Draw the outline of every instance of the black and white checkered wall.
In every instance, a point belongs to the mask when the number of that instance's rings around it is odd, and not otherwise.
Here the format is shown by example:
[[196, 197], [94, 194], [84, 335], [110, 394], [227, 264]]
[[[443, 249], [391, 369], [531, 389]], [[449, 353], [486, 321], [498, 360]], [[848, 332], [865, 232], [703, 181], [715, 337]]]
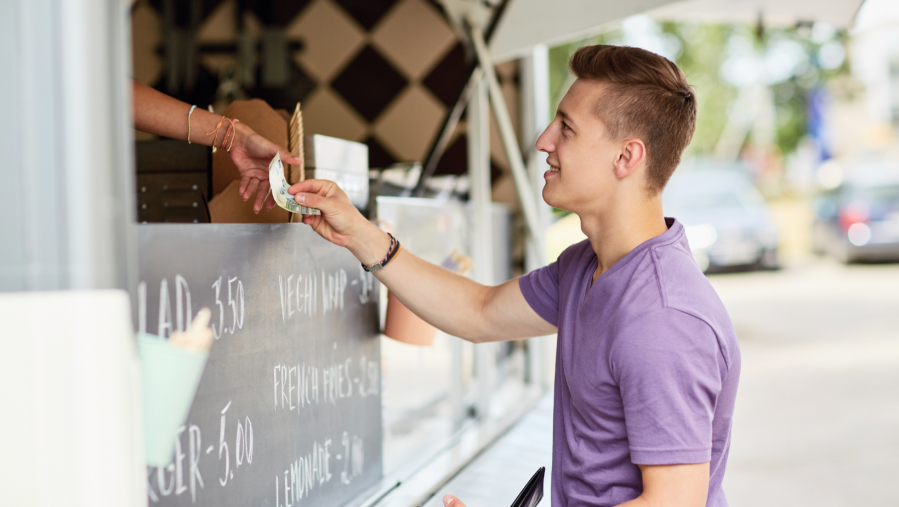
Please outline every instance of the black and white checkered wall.
[[[254, 2], [246, 0], [199, 0], [193, 8], [182, 8], [179, 17], [193, 16], [196, 43], [212, 49], [198, 53], [199, 74], [193, 77], [191, 90], [170, 86], [184, 81], [172, 78], [172, 65], [161, 49], [174, 31], [166, 29], [164, 0], [143, 0], [132, 9], [134, 78], [185, 100], [205, 106], [204, 100], [222, 110], [232, 98], [257, 97], [267, 100], [275, 108], [291, 109], [297, 101], [302, 102], [307, 131], [363, 142], [370, 146], [370, 167], [384, 167], [398, 161], [422, 161], [438, 133], [448, 109], [454, 105], [471, 71], [472, 64], [439, 6], [431, 0], [311, 0]], [[270, 36], [291, 40], [289, 66], [281, 86], [268, 85], [264, 62], [259, 62], [251, 84], [234, 78], [240, 71], [235, 52], [213, 50], [218, 47], [239, 47], [242, 33], [249, 34], [262, 46]], [[465, 173], [466, 168], [464, 125], [463, 121], [438, 169], [438, 173]], [[517, 112], [516, 64], [510, 63], [498, 68], [513, 117]], [[495, 132], [492, 152], [496, 177], [506, 171], [506, 159]]]

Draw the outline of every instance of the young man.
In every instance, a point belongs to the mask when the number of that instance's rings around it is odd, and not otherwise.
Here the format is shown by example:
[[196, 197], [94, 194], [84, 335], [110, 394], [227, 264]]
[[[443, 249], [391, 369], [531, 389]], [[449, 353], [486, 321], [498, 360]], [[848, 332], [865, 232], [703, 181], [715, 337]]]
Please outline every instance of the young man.
[[[558, 333], [555, 385], [552, 506], [727, 506], [721, 487], [729, 447], [732, 416], [740, 369], [740, 356], [736, 336], [723, 304], [694, 262], [681, 223], [663, 216], [661, 192], [693, 135], [697, 101], [683, 74], [671, 61], [646, 51], [628, 47], [596, 46], [582, 48], [570, 60], [570, 69], [578, 78], [560, 104], [555, 118], [538, 140], [536, 148], [548, 154], [543, 197], [548, 204], [577, 213], [588, 239], [567, 249], [555, 263], [497, 287], [486, 287], [425, 262], [403, 249], [376, 275], [412, 311], [447, 333], [478, 343]], [[321, 209], [322, 216], [304, 216], [304, 221], [331, 242], [348, 248], [366, 267], [379, 263], [394, 247], [390, 237], [358, 214], [342, 191], [332, 182], [311, 180], [290, 187], [298, 202]], [[465, 507], [459, 500], [447, 494], [446, 507]]]

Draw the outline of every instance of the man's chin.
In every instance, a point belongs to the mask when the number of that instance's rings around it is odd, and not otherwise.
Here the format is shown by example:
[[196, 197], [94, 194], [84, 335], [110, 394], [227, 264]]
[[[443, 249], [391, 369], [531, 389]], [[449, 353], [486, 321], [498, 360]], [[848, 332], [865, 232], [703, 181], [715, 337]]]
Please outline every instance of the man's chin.
[[562, 208], [561, 204], [561, 200], [555, 194], [548, 186], [544, 186], [542, 193], [542, 196], [545, 203], [550, 206], [556, 208]]

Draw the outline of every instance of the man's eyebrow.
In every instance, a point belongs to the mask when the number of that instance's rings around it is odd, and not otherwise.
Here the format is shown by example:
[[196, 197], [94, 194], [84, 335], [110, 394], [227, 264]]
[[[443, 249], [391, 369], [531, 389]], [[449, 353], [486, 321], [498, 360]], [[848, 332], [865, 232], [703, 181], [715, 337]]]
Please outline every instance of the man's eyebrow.
[[572, 125], [576, 125], [576, 124], [569, 114], [563, 110], [559, 109], [558, 108], [557, 113], [560, 117], [561, 117], [568, 123]]

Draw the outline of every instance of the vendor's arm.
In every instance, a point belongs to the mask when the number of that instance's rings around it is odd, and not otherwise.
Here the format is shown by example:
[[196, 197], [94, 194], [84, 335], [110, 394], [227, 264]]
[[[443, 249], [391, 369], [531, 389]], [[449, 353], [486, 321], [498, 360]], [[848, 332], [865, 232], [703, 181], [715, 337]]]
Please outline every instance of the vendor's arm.
[[[140, 83], [133, 81], [134, 123], [137, 130], [171, 138], [188, 141], [188, 131], [191, 142], [207, 146], [221, 147], [230, 123], [227, 119], [219, 125], [217, 137], [214, 133], [223, 117], [198, 107], [190, 114], [190, 129], [188, 129], [188, 116], [191, 106]], [[241, 175], [239, 191], [245, 201], [257, 192], [254, 211], [258, 213], [262, 208], [269, 190], [268, 175], [268, 164], [279, 151], [283, 161], [290, 164], [300, 164], [299, 160], [294, 158], [289, 152], [254, 132], [251, 128], [238, 122], [234, 124], [234, 131], [228, 138], [225, 148]], [[271, 209], [275, 202], [269, 198], [267, 209]]]
[[[444, 332], [475, 342], [496, 341], [539, 336], [554, 333], [557, 329], [537, 314], [526, 301], [516, 279], [495, 287], [485, 286], [416, 257], [404, 248], [386, 266], [374, 274], [393, 294], [417, 315]], [[334, 182], [319, 180], [308, 180], [291, 186], [289, 192], [296, 195], [296, 202], [321, 210], [322, 216], [304, 215], [304, 222], [314, 228], [321, 236], [335, 244], [346, 247], [366, 266], [381, 262], [390, 248], [390, 237], [376, 226], [368, 221], [356, 210], [343, 191]]]

